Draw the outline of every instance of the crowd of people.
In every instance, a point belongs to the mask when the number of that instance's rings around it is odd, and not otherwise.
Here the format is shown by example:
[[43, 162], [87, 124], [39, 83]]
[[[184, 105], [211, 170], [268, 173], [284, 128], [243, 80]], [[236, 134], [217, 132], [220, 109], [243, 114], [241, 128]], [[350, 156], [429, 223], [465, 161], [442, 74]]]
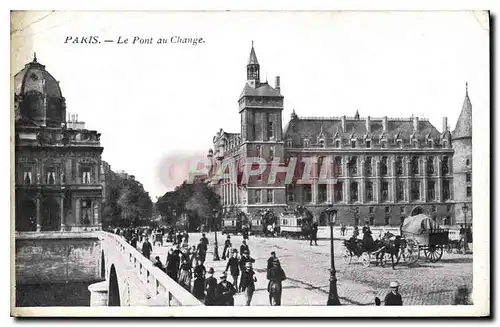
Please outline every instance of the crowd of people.
[[[247, 242], [248, 236], [244, 237], [239, 249], [233, 248], [229, 234], [225, 241], [222, 259], [227, 261], [225, 268], [218, 275], [218, 281], [213, 266], [206, 270], [205, 263], [209, 242], [204, 232], [196, 245], [190, 245], [188, 231], [174, 231], [170, 229], [115, 229], [114, 233], [123, 237], [135, 248], [141, 251], [143, 256], [150, 260], [153, 252], [153, 245], [158, 241], [163, 247], [163, 237], [166, 236], [167, 242], [172, 243], [173, 247], [169, 249], [167, 256], [163, 262], [159, 256], [155, 256], [153, 265], [165, 273], [194, 296], [208, 306], [234, 306], [234, 296], [238, 293], [243, 293], [245, 298], [245, 305], [250, 306], [256, 288], [255, 284], [257, 280], [253, 266], [255, 259], [250, 256], [250, 250]], [[267, 262], [267, 272], [269, 299], [270, 306], [281, 306], [282, 281], [287, 278], [274, 250]], [[232, 281], [227, 280], [230, 274]]]

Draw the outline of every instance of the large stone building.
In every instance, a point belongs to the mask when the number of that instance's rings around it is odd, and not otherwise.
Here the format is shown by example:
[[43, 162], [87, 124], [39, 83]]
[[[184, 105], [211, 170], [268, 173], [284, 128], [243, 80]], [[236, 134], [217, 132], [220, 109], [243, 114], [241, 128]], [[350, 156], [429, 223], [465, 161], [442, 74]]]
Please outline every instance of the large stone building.
[[101, 224], [104, 176], [101, 167], [101, 156], [103, 149], [100, 145], [100, 132], [85, 129], [84, 122], [78, 122], [73, 115], [66, 121], [66, 104], [58, 81], [37, 60], [36, 57], [14, 76], [15, 133], [15, 219], [16, 231], [67, 231], [96, 230], [101, 228]]
[[[326, 224], [325, 209], [332, 203], [339, 212], [338, 221], [348, 224], [359, 224], [366, 220], [375, 225], [399, 225], [404, 217], [421, 213], [429, 214], [442, 224], [456, 224], [456, 217], [461, 217], [462, 203], [471, 201], [471, 104], [467, 93], [461, 114], [454, 132], [449, 131], [446, 116], [440, 133], [428, 120], [414, 116], [409, 118], [361, 117], [358, 112], [352, 117], [298, 117], [294, 110], [288, 123], [282, 129], [282, 114], [285, 99], [281, 93], [280, 78], [276, 77], [275, 87], [260, 81], [260, 68], [253, 44], [247, 66], [247, 81], [238, 100], [241, 123], [240, 133], [228, 133], [221, 129], [213, 139], [214, 149], [210, 149], [208, 155], [212, 163], [210, 173], [213, 182], [222, 198], [223, 206], [227, 209], [236, 206], [248, 214], [264, 208], [271, 208], [278, 213], [288, 206], [304, 205], [321, 225]], [[287, 167], [291, 167], [294, 176], [291, 182], [285, 179]], [[248, 178], [250, 170], [260, 170], [262, 174]], [[269, 178], [273, 169], [277, 172], [275, 180]], [[296, 159], [295, 169], [290, 165]], [[306, 175], [308, 181], [300, 183]]]

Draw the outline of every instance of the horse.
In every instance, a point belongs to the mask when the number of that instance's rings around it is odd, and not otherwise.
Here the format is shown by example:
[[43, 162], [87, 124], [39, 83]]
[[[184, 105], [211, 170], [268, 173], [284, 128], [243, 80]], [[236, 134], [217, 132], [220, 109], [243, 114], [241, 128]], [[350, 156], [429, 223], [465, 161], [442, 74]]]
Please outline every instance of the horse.
[[383, 264], [383, 259], [386, 253], [390, 254], [391, 257], [392, 269], [395, 269], [395, 265], [394, 256], [398, 257], [402, 241], [400, 236], [396, 236], [389, 232], [388, 232], [383, 235], [381, 239], [376, 241], [380, 245], [384, 248], [377, 255], [377, 265], [380, 261], [381, 267]]

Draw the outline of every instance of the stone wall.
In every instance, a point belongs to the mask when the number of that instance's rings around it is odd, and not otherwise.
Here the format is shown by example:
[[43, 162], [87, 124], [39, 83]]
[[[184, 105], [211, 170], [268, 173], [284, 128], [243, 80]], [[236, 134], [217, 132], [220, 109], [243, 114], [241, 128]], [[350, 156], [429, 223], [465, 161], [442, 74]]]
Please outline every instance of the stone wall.
[[61, 233], [57, 232], [51, 233], [44, 232], [40, 233], [16, 233], [15, 250], [16, 284], [34, 284], [82, 282], [93, 282], [101, 280], [100, 275], [101, 246], [100, 241], [96, 236], [91, 233]]

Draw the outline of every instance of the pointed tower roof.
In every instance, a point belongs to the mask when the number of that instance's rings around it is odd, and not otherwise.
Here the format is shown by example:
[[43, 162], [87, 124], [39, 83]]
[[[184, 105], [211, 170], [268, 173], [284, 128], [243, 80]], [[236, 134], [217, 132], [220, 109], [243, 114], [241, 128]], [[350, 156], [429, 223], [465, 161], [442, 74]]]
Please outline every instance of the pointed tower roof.
[[250, 54], [247, 65], [259, 65], [254, 48], [253, 44], [253, 40], [252, 42], [252, 46]]
[[356, 120], [359, 120], [359, 112], [360, 111], [356, 110], [356, 113], [354, 117]]
[[455, 129], [452, 134], [452, 139], [468, 138], [472, 138], [472, 107], [470, 99], [468, 95], [468, 85], [466, 81], [466, 91], [465, 98], [463, 103], [462, 110], [458, 119]]

